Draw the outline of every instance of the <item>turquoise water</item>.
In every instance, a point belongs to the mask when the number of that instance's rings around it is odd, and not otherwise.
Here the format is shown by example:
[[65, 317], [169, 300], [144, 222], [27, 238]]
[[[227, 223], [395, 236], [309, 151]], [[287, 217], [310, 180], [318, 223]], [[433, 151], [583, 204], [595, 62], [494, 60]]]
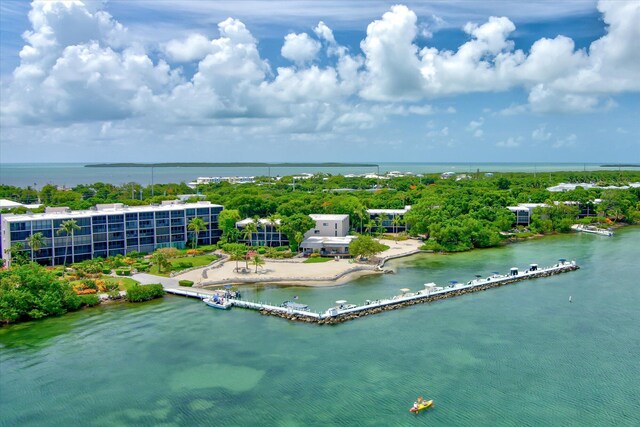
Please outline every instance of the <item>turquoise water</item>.
[[[125, 183], [136, 182], [146, 186], [152, 183], [152, 172], [150, 168], [85, 168], [83, 163], [53, 163], [35, 164], [31, 163], [11, 164], [0, 164], [0, 184], [23, 187], [32, 186], [39, 188], [48, 183], [70, 186], [100, 182], [110, 183], [119, 185]], [[169, 183], [190, 182], [201, 176], [269, 176], [279, 176], [321, 172], [335, 174], [344, 174], [353, 173], [360, 174], [378, 172], [376, 167], [274, 167], [270, 168], [264, 167], [169, 167], [165, 168], [153, 168], [153, 183]], [[603, 168], [598, 164], [568, 163], [453, 163], [380, 163], [380, 172], [397, 171], [420, 173], [438, 173], [449, 171], [464, 173], [479, 170], [486, 172], [539, 172], [597, 170], [618, 170], [618, 168]], [[620, 168], [624, 170], [637, 170], [637, 168]]]
[[[174, 297], [139, 305], [118, 304], [0, 329], [0, 424], [9, 426], [116, 425], [327, 426], [331, 425], [398, 426], [640, 426], [640, 309], [640, 283], [638, 276], [640, 253], [640, 227], [619, 231], [614, 238], [588, 235], [557, 236], [494, 249], [455, 255], [420, 255], [391, 263], [397, 274], [364, 278], [342, 286], [318, 289], [245, 287], [246, 295], [276, 302], [295, 295], [315, 309], [322, 309], [336, 299], [355, 301], [396, 294], [401, 287], [420, 289], [424, 282], [444, 283], [535, 262], [545, 266], [560, 257], [576, 259], [583, 268], [575, 272], [390, 312], [334, 326], [322, 326], [294, 323], [235, 308], [228, 312], [212, 310], [196, 300]], [[436, 400], [435, 410], [415, 416], [407, 411], [418, 394]]]

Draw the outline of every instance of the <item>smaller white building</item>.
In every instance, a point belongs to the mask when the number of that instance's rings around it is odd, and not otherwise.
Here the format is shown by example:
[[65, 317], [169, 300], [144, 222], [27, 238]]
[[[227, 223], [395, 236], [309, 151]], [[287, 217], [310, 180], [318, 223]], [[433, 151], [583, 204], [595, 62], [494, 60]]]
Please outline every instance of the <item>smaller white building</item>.
[[345, 214], [310, 214], [309, 216], [316, 222], [315, 227], [304, 234], [305, 239], [309, 237], [346, 237], [349, 231], [349, 216]]
[[311, 214], [310, 216], [316, 223], [314, 228], [310, 230], [304, 235], [305, 239], [300, 245], [303, 253], [309, 254], [315, 252], [329, 256], [343, 256], [349, 254], [349, 245], [356, 236], [349, 236], [349, 216], [345, 214]]

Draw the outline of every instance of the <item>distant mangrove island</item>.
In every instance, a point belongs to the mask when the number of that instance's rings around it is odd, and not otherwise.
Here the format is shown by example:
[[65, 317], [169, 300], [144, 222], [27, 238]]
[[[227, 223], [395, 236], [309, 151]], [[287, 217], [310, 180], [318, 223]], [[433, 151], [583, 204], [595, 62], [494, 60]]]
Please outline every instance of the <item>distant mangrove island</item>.
[[124, 167], [378, 167], [378, 164], [366, 163], [342, 163], [336, 162], [314, 163], [272, 163], [250, 162], [213, 163], [201, 162], [189, 162], [183, 163], [177, 162], [175, 163], [109, 163], [87, 164], [84, 167], [97, 167], [101, 168]]

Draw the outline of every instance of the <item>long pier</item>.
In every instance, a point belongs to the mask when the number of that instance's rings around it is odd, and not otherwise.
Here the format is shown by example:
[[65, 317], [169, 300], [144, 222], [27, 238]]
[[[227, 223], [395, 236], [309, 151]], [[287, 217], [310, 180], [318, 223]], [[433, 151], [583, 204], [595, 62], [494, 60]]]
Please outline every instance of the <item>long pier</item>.
[[[485, 278], [477, 278], [466, 283], [457, 283], [444, 287], [440, 287], [432, 283], [426, 284], [424, 290], [398, 295], [391, 298], [365, 302], [365, 304], [358, 306], [340, 306], [329, 308], [323, 313], [318, 313], [267, 304], [236, 299], [229, 299], [233, 306], [259, 311], [262, 315], [270, 315], [285, 318], [290, 320], [321, 324], [336, 324], [370, 315], [414, 305], [481, 291], [522, 281], [554, 275], [577, 270], [579, 266], [573, 261], [562, 261], [552, 266], [543, 268], [539, 268], [534, 264], [524, 271], [520, 272], [517, 268], [512, 268], [509, 274], [503, 275], [494, 274]], [[165, 287], [165, 291], [169, 293], [200, 298], [204, 298], [212, 295], [218, 291], [200, 289], [197, 291], [183, 288]]]

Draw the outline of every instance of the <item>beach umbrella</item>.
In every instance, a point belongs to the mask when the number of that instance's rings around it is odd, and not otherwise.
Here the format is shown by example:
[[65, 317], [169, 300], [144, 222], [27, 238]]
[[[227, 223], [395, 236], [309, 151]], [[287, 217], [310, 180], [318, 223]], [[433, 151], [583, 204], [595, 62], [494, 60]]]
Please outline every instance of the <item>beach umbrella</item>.
[[478, 274], [476, 274], [475, 277], [478, 278], [482, 277], [482, 275]]
[[452, 280], [448, 282], [451, 284], [456, 284], [459, 282], [456, 280]]
[[567, 259], [561, 258], [560, 257], [559, 262], [564, 263], [566, 260]]
[[408, 292], [411, 290], [408, 288], [404, 288], [400, 289], [400, 290], [403, 294]]
[[344, 304], [348, 301], [346, 300], [338, 300], [337, 299], [336, 304]]
[[499, 272], [494, 271], [495, 272], [491, 272], [493, 273], [491, 274], [498, 275], [501, 273]]

